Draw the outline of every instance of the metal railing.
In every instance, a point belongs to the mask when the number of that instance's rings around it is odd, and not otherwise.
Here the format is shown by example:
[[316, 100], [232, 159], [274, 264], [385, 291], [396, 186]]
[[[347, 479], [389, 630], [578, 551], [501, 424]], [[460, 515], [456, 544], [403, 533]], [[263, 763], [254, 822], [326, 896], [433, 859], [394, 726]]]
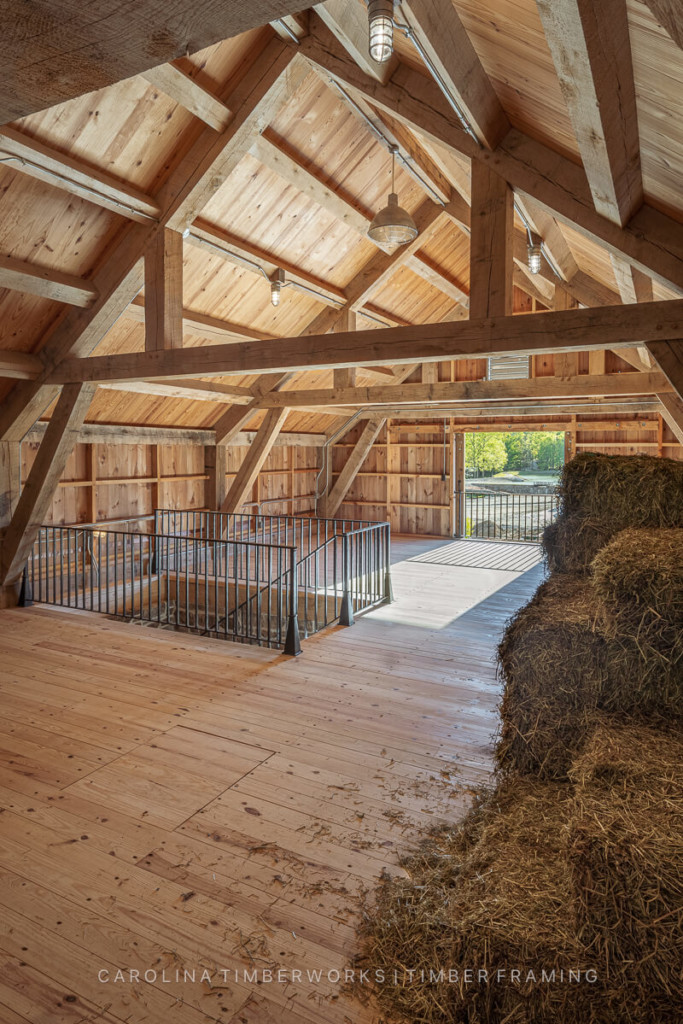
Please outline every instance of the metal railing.
[[36, 601], [102, 613], [129, 620], [281, 649], [288, 654], [299, 654], [301, 636], [308, 637], [336, 621], [351, 626], [354, 615], [391, 600], [389, 524], [341, 520], [318, 520], [296, 517], [157, 510], [153, 516], [98, 526], [44, 526], [40, 529], [24, 574], [28, 594]]
[[78, 527], [42, 526], [26, 567], [32, 600], [107, 614], [112, 616], [282, 649], [289, 653], [298, 653], [298, 573], [296, 549], [293, 545], [264, 544], [257, 542], [222, 542], [167, 535]]
[[559, 509], [558, 493], [532, 493], [488, 492], [467, 490], [455, 493], [457, 535], [474, 538], [538, 543], [545, 528], [556, 519]]

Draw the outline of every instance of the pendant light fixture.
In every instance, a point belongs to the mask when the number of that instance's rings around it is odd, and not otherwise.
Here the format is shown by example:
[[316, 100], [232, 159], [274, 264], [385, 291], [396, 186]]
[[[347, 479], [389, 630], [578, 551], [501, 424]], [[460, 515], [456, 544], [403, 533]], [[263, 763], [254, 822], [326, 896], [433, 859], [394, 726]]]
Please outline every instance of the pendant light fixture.
[[536, 274], [540, 273], [542, 262], [542, 240], [540, 236], [532, 232], [529, 232], [529, 242], [527, 251], [528, 259], [528, 267], [531, 273]]
[[282, 288], [285, 287], [285, 273], [281, 268], [277, 268], [270, 277], [271, 293], [271, 302], [274, 307], [278, 306], [280, 302], [280, 296]]
[[392, 183], [387, 205], [376, 214], [369, 227], [368, 234], [371, 239], [380, 244], [403, 245], [413, 240], [419, 233], [413, 219], [408, 212], [399, 206], [398, 197], [395, 191], [395, 155], [397, 151], [397, 146], [391, 146], [390, 151], [392, 155]]
[[384, 63], [391, 58], [393, 51], [393, 28], [394, 0], [368, 0], [369, 36], [369, 52], [372, 59], [378, 63]]

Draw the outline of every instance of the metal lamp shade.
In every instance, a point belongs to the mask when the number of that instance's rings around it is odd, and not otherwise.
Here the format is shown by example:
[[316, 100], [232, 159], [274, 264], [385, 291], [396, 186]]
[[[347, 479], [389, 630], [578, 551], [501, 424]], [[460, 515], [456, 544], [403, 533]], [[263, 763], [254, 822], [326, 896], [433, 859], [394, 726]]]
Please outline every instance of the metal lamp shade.
[[399, 206], [397, 194], [392, 192], [389, 196], [387, 206], [378, 212], [372, 221], [368, 230], [369, 237], [374, 241], [381, 244], [403, 245], [413, 240], [418, 235], [418, 230], [412, 218], [408, 212]]

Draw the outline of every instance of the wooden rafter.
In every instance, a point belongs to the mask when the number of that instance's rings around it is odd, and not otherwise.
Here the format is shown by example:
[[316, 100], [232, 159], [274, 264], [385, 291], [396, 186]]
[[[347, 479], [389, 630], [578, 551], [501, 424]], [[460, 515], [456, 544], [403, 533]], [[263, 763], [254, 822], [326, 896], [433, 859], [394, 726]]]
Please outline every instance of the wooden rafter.
[[[3, 54], [3, 70], [0, 76], [0, 123], [5, 123], [141, 73], [152, 66], [184, 56], [190, 47], [195, 52], [278, 18], [297, 13], [302, 0], [252, 0], [248, 3], [217, 3], [212, 0], [139, 0], [135, 3], [103, 8], [89, 4], [77, 4], [65, 11], [63, 0], [42, 0], [40, 8], [27, 7], [23, 0], [7, 0], [3, 7], [3, 20], [16, 31], [6, 35]], [[49, 74], [44, 66], [49, 55]]]
[[643, 203], [643, 191], [635, 89], [626, 3], [622, 0], [601, 0], [598, 5], [589, 0], [565, 0], [562, 4], [549, 0], [536, 1], [565, 100], [568, 107], [596, 210], [612, 222], [624, 226]]
[[0, 350], [0, 378], [20, 380], [33, 380], [38, 376], [43, 367], [42, 361], [36, 356], [24, 352], [12, 350]]
[[[41, 354], [48, 373], [50, 366], [68, 354], [87, 355], [97, 345], [141, 289], [143, 282], [143, 253], [166, 228], [183, 231], [248, 150], [254, 128], [272, 115], [298, 85], [305, 72], [296, 54], [274, 39], [265, 49], [256, 65], [249, 68], [234, 90], [230, 104], [235, 114], [227, 129], [218, 135], [207, 127], [169, 175], [156, 199], [162, 212], [159, 222], [147, 226], [129, 224], [108, 248], [93, 278], [99, 296], [90, 309], [76, 313], [71, 311], [56, 323]], [[55, 393], [40, 376], [35, 382], [16, 384], [0, 412], [0, 438], [19, 440], [53, 399]]]
[[74, 306], [87, 308], [92, 305], [97, 297], [97, 289], [91, 282], [56, 270], [40, 267], [32, 263], [0, 255], [0, 287], [43, 297]]
[[422, 75], [402, 65], [390, 82], [384, 86], [363, 75], [327, 30], [313, 17], [310, 35], [300, 43], [300, 53], [324, 73], [336, 80], [353, 96], [359, 96], [400, 120], [408, 127], [450, 151], [484, 162], [492, 161], [497, 171], [517, 193], [529, 197], [558, 219], [575, 226], [590, 238], [612, 251], [623, 254], [629, 261], [664, 283], [683, 291], [683, 240], [677, 223], [645, 203], [624, 229], [596, 212], [585, 172], [566, 158], [516, 129], [511, 129], [493, 153], [482, 148], [460, 127], [454, 114], [436, 86]]
[[346, 366], [395, 364], [514, 353], [531, 355], [538, 352], [575, 351], [639, 345], [646, 338], [670, 339], [680, 337], [683, 325], [683, 299], [626, 306], [591, 308], [546, 313], [539, 317], [517, 316], [467, 320], [329, 335], [314, 335], [280, 339], [271, 343], [239, 343], [161, 352], [147, 352], [64, 360], [46, 378], [52, 384], [83, 380], [105, 381], [150, 379], [260, 372], [288, 372]]
[[401, 8], [411, 31], [458, 108], [462, 111], [479, 141], [489, 149], [495, 149], [510, 128], [508, 119], [451, 0], [402, 0]]
[[44, 142], [29, 136], [8, 124], [0, 128], [0, 158], [22, 174], [44, 181], [52, 186], [87, 200], [92, 203], [142, 223], [148, 223], [158, 218], [160, 214], [158, 203], [150, 196], [98, 169], [92, 168], [68, 155], [60, 153]]

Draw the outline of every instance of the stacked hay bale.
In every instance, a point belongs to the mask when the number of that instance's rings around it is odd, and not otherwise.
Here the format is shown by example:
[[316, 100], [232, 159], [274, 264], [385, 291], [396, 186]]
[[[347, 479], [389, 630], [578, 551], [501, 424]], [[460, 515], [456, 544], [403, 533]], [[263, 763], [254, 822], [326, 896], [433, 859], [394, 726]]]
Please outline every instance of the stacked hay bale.
[[[457, 828], [437, 831], [419, 852], [403, 861], [409, 877], [385, 879], [363, 922], [364, 965], [395, 981], [376, 988], [388, 1016], [432, 1024], [608, 1024], [673, 1024], [683, 1019], [680, 965], [683, 961], [683, 465], [669, 460], [584, 455], [564, 468], [562, 514], [544, 540], [551, 576], [509, 625], [498, 652], [505, 683], [497, 757], [500, 781]], [[445, 971], [432, 982], [428, 970]]]

